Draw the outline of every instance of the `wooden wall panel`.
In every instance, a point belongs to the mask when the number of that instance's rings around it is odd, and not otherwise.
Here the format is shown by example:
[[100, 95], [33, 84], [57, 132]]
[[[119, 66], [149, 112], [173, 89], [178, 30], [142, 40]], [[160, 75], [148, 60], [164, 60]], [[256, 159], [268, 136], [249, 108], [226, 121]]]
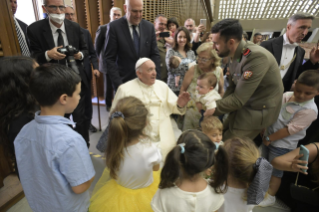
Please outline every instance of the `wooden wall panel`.
[[8, 0], [0, 1], [0, 41], [2, 44], [3, 57], [4, 56], [20, 55], [21, 53], [20, 47], [18, 41], [13, 18], [13, 15], [11, 11], [10, 1]]

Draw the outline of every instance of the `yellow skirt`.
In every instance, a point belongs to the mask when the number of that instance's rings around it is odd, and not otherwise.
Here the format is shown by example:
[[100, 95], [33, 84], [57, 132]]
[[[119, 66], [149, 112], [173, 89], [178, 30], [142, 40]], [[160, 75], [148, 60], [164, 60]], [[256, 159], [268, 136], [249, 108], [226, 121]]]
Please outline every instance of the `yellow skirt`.
[[157, 191], [160, 180], [160, 171], [153, 172], [154, 182], [149, 186], [144, 188], [138, 189], [129, 189], [124, 187], [120, 185], [113, 179], [109, 180], [106, 184], [95, 193], [93, 195], [90, 200], [91, 203], [89, 209], [90, 212], [144, 212], [153, 211], [150, 204], [153, 197]]

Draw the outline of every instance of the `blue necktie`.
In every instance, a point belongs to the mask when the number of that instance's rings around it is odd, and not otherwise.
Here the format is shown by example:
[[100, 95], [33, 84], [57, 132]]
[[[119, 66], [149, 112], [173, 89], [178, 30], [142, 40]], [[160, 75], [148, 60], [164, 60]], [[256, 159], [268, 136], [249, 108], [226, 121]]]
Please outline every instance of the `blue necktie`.
[[137, 55], [139, 55], [140, 43], [139, 36], [136, 30], [136, 26], [134, 25], [132, 25], [133, 31], [133, 39], [135, 48]]

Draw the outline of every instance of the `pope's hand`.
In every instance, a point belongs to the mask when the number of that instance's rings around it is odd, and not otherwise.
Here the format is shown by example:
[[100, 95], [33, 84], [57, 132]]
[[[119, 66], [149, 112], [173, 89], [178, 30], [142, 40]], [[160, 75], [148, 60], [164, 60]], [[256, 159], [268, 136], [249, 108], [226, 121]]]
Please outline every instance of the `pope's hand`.
[[189, 101], [190, 99], [190, 95], [189, 93], [184, 91], [185, 92], [180, 93], [180, 94], [177, 101], [177, 105], [182, 108], [183, 107], [185, 107]]

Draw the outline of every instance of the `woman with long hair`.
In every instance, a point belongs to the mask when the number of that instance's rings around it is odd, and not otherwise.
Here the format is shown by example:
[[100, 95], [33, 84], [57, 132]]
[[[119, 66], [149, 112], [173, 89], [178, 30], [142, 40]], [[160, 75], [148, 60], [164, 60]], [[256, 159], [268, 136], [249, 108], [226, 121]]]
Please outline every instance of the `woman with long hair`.
[[15, 138], [20, 131], [22, 127], [33, 119], [36, 108], [36, 102], [29, 90], [29, 82], [32, 72], [38, 65], [31, 57], [17, 56], [15, 57], [6, 57], [0, 60], [0, 135], [0, 145], [2, 145], [7, 158], [13, 161], [15, 165], [16, 172], [18, 175], [17, 165], [16, 167], [15, 158], [14, 145], [13, 143]]
[[[185, 75], [188, 69], [191, 62], [195, 61], [195, 55], [193, 51], [191, 49], [191, 45], [190, 41], [191, 41], [189, 32], [185, 27], [181, 27], [179, 28], [178, 28], [175, 34], [174, 39], [175, 43], [173, 48], [168, 50], [166, 56], [166, 63], [168, 71], [168, 80], [167, 84], [171, 89], [178, 97], [180, 89]], [[177, 68], [171, 68], [169, 64], [170, 64], [170, 59], [175, 56], [181, 58], [181, 60]]]

